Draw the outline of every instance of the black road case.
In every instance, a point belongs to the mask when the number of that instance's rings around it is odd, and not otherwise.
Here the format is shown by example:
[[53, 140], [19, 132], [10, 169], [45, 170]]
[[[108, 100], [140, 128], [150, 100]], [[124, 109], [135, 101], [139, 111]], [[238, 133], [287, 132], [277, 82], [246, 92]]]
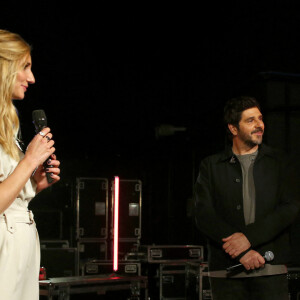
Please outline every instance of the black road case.
[[289, 299], [292, 300], [299, 300], [300, 298], [300, 268], [299, 266], [297, 267], [288, 267], [288, 275], [287, 273], [289, 292]]
[[[91, 260], [93, 261], [88, 261], [82, 266], [81, 273], [82, 276], [89, 275], [106, 274], [113, 273], [113, 262], [111, 261], [105, 261]], [[127, 261], [125, 262], [118, 262], [118, 267], [117, 274], [130, 275], [141, 275], [141, 263], [140, 263], [136, 261]]]
[[[118, 239], [118, 259], [121, 260], [126, 260], [128, 253], [137, 252], [139, 248], [140, 244], [140, 240], [138, 239]], [[112, 239], [109, 243], [108, 259], [113, 259], [113, 241]]]
[[76, 226], [76, 236], [77, 240], [85, 238], [100, 238], [105, 239], [108, 235], [108, 180], [105, 178], [99, 178], [77, 177], [76, 180], [76, 211], [77, 215]]
[[208, 264], [206, 263], [202, 263], [188, 262], [186, 265], [186, 300], [208, 300], [212, 299], [212, 295], [209, 281], [208, 272]]
[[[132, 180], [120, 179], [119, 182], [119, 239], [141, 239], [142, 205], [142, 182], [139, 180]], [[114, 181], [112, 181], [111, 214], [112, 214], [111, 221], [111, 236], [113, 239], [114, 221]]]
[[195, 261], [199, 261], [199, 262], [203, 261], [204, 251], [204, 247], [195, 245], [152, 245], [148, 246], [143, 244], [139, 249], [140, 252], [144, 252], [148, 263], [164, 263], [172, 261], [177, 262]]
[[107, 241], [104, 239], [80, 239], [77, 241], [78, 255], [78, 260], [80, 263], [80, 265], [86, 261], [93, 260], [93, 259], [100, 260], [107, 260]]
[[159, 288], [160, 294], [159, 299], [162, 300], [172, 299], [173, 300], [186, 300], [185, 295], [186, 291], [185, 287], [186, 265], [183, 263], [169, 263], [167, 264], [160, 264], [159, 271], [159, 282], [160, 290]]
[[46, 271], [47, 278], [54, 277], [77, 276], [79, 271], [78, 260], [77, 248], [62, 247], [58, 248], [51, 248], [41, 248], [41, 267], [45, 267]]
[[41, 280], [39, 283], [39, 287], [40, 299], [56, 300], [65, 300], [74, 299], [73, 296], [77, 299], [89, 299], [89, 297], [94, 295], [98, 298], [98, 294], [101, 299], [108, 299], [106, 296], [109, 292], [113, 293], [117, 293], [118, 291], [122, 291], [123, 296], [110, 298], [115, 300], [120, 299], [124, 299], [124, 295], [126, 295], [125, 299], [140, 300], [148, 300], [148, 282], [147, 277], [141, 276], [130, 275], [125, 276], [110, 274], [102, 274], [104, 275], [86, 276], [74, 277], [52, 278], [48, 280]]

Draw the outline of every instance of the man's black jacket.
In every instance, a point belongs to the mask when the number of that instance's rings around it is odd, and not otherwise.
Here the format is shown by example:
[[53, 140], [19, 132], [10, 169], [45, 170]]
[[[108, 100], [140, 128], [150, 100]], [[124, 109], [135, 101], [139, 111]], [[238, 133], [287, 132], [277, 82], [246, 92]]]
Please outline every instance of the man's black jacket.
[[207, 157], [201, 162], [199, 175], [195, 187], [195, 220], [198, 228], [209, 240], [209, 262], [210, 270], [222, 270], [235, 263], [222, 248], [222, 239], [236, 232], [243, 232], [250, 242], [253, 249], [264, 255], [265, 251], [272, 251], [275, 256], [272, 264], [288, 263], [289, 253], [289, 237], [288, 228], [298, 214], [299, 208], [299, 191], [298, 170], [294, 170], [287, 162], [287, 157], [280, 152], [263, 145], [261, 145], [255, 161], [253, 169], [256, 197], [255, 222], [246, 226], [243, 211], [243, 193], [242, 170], [239, 162], [230, 148], [219, 154]]

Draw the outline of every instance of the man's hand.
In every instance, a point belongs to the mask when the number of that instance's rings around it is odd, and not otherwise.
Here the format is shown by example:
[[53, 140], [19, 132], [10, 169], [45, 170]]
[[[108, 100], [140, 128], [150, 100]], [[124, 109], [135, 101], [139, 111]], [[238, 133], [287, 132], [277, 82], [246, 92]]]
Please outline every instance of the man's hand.
[[253, 269], [251, 270], [257, 269], [263, 267], [265, 263], [265, 259], [257, 252], [253, 250], [251, 250], [245, 254], [240, 260], [240, 263], [244, 266], [246, 270], [248, 270]]
[[249, 241], [246, 236], [242, 233], [235, 233], [230, 236], [222, 239], [223, 243], [224, 241], [223, 248], [227, 254], [228, 253], [233, 259], [235, 258], [243, 252], [250, 248], [251, 245]]

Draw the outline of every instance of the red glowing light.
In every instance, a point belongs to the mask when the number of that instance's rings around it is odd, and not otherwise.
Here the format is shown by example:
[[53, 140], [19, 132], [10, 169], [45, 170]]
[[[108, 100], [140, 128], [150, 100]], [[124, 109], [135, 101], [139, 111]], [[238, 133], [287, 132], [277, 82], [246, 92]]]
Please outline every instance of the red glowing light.
[[118, 235], [119, 215], [119, 177], [117, 176], [115, 176], [114, 185], [114, 231], [113, 250], [113, 270], [116, 271], [118, 270]]

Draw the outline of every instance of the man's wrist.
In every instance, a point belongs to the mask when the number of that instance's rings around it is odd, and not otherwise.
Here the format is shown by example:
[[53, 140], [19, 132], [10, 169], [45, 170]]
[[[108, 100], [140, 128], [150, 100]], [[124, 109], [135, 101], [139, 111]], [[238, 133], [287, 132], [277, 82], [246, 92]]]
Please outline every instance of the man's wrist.
[[239, 260], [247, 253], [251, 250], [252, 250], [252, 249], [251, 245], [248, 249], [238, 255], [236, 258], [237, 261], [241, 261]]

